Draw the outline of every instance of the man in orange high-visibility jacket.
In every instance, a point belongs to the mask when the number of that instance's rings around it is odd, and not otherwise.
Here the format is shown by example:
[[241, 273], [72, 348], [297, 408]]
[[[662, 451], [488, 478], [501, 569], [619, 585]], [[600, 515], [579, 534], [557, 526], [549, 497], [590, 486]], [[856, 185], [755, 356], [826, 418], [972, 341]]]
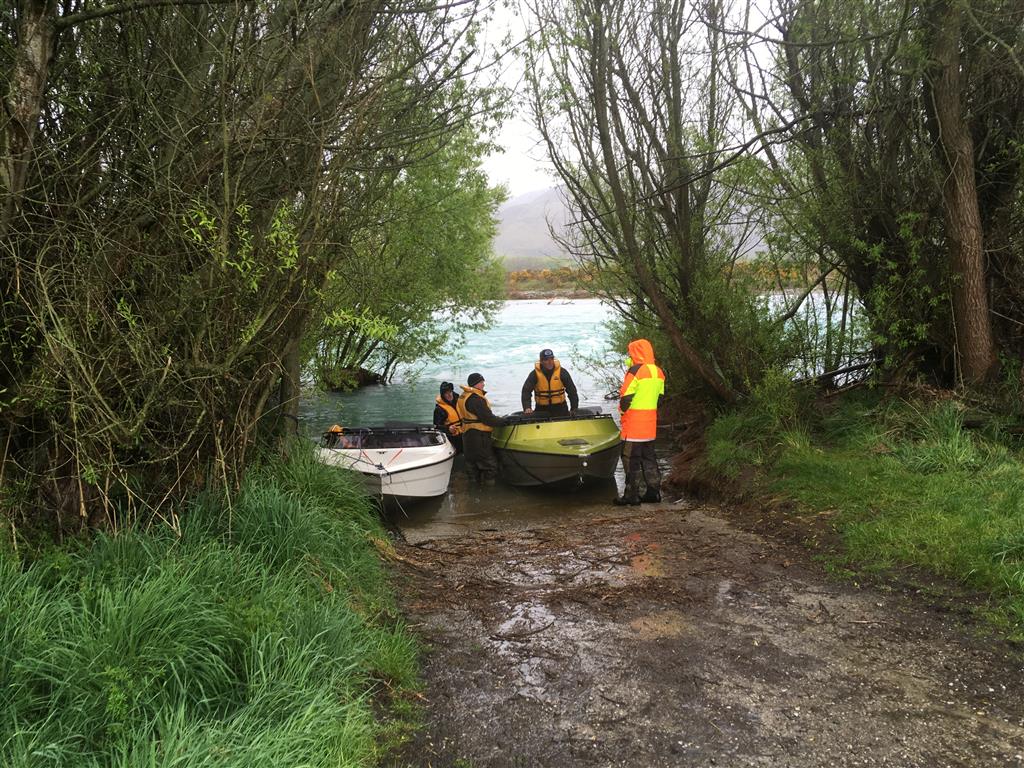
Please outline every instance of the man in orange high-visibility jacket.
[[[629, 342], [628, 349], [630, 357], [629, 366], [620, 389], [619, 408], [621, 415], [622, 460], [625, 477], [625, 488], [622, 495], [614, 499], [615, 505], [637, 505], [643, 502], [660, 502], [661, 478], [654, 449], [657, 427], [657, 407], [660, 396], [664, 394], [665, 374], [655, 363], [652, 345], [647, 339], [640, 339]], [[641, 476], [646, 486], [643, 496], [639, 494]]]

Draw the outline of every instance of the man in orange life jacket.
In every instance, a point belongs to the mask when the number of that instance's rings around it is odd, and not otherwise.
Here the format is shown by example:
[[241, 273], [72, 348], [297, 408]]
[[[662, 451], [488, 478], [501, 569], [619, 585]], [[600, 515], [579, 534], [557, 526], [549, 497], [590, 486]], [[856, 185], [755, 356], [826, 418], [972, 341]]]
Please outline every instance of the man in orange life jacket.
[[450, 382], [442, 382], [440, 386], [440, 395], [436, 398], [433, 416], [433, 425], [446, 434], [458, 453], [463, 453], [462, 422], [457, 412], [454, 385]]
[[[525, 381], [522, 389], [521, 398], [524, 413], [529, 414], [535, 412], [531, 407], [531, 395], [536, 398], [536, 412], [554, 415], [567, 415], [578, 408], [579, 400], [577, 390], [573, 381], [567, 370], [563, 369], [550, 348], [540, 351], [539, 359]], [[569, 405], [565, 404], [568, 395]]]
[[506, 420], [494, 415], [486, 396], [484, 377], [478, 373], [471, 373], [467, 380], [468, 386], [462, 386], [463, 392], [457, 403], [457, 412], [462, 421], [464, 454], [467, 473], [471, 482], [479, 482], [485, 485], [493, 485], [496, 481], [498, 465], [493, 449], [491, 433], [494, 427], [505, 426]]
[[[657, 407], [660, 396], [664, 394], [665, 373], [655, 364], [652, 345], [647, 339], [640, 339], [629, 342], [628, 349], [630, 357], [629, 366], [620, 389], [619, 407], [621, 415], [622, 461], [625, 474], [625, 488], [622, 495], [614, 499], [615, 505], [637, 505], [643, 502], [660, 502], [661, 479], [654, 448], [657, 426]], [[647, 487], [643, 496], [638, 495], [641, 475]]]

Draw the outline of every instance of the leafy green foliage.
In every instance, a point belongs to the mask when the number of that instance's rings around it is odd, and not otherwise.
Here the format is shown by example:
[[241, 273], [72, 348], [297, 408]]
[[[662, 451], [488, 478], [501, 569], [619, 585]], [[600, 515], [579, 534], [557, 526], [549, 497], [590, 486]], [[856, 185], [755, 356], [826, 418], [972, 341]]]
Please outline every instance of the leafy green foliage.
[[[21, 182], [8, 173], [17, 119], [0, 121], [0, 427], [4, 482], [0, 502], [17, 524], [31, 523], [57, 534], [125, 523], [125, 517], [159, 515], [161, 506], [216, 481], [227, 490], [236, 487], [258, 442], [283, 430], [278, 398], [288, 407], [297, 348], [311, 320], [371, 333], [380, 343], [437, 346], [437, 329], [417, 335], [414, 329], [429, 327], [431, 311], [452, 308], [436, 298], [437, 272], [449, 271], [466, 307], [479, 308], [489, 298], [486, 259], [472, 256], [489, 236], [492, 193], [472, 178], [481, 152], [473, 126], [487, 126], [490, 93], [467, 80], [468, 33], [476, 8], [427, 8], [401, 0], [385, 9], [332, 0], [295, 6], [258, 0], [246, 3], [114, 4], [96, 16], [82, 3], [0, 4], [0, 61], [20, 67], [37, 46], [14, 32], [29, 11], [40, 14], [41, 27], [54, 35], [52, 55], [0, 83], [5, 104], [32, 102], [39, 111]], [[445, 200], [410, 191], [429, 177], [431, 166], [450, 174], [438, 185], [468, 209], [463, 219], [437, 217], [443, 236], [464, 248], [460, 270], [427, 249], [427, 226]], [[402, 254], [377, 258], [390, 233]], [[387, 289], [360, 295], [364, 274]], [[463, 164], [438, 161], [459, 146]], [[321, 307], [324, 295], [337, 305]]]
[[886, 352], [882, 361], [885, 368], [892, 369], [902, 363], [906, 355], [926, 343], [936, 327], [945, 327], [948, 323], [949, 292], [945, 287], [947, 274], [943, 264], [928, 263], [936, 257], [927, 253], [927, 245], [914, 228], [923, 217], [917, 214], [905, 213], [897, 217], [899, 248], [895, 254], [882, 243], [868, 244], [858, 239], [853, 243], [874, 275], [873, 283], [865, 296], [865, 304], [870, 307], [873, 346]]
[[[795, 258], [819, 274], [834, 269], [844, 319], [859, 314], [864, 327], [851, 349], [838, 337], [826, 352], [825, 371], [837, 367], [845, 355], [879, 358], [888, 377], [914, 378], [918, 373], [946, 386], [954, 383], [968, 340], [958, 339], [952, 308], [965, 283], [964, 264], [950, 260], [967, 233], [957, 230], [960, 216], [944, 193], [949, 177], [946, 148], [934, 106], [938, 85], [934, 47], [940, 21], [934, 4], [795, 2], [774, 21], [785, 44], [778, 47], [772, 73], [756, 72], [738, 89], [759, 92], [748, 101], [748, 114], [766, 134], [763, 146], [772, 163], [765, 165], [761, 191], [773, 203], [764, 209], [766, 241], [776, 261]], [[1019, 72], [1021, 8], [1018, 3], [997, 1], [949, 6], [964, 11], [964, 25], [956, 45], [963, 79], [957, 118], [972, 137], [977, 198], [964, 206], [977, 206], [988, 263], [987, 281], [995, 314], [960, 307], [960, 321], [986, 327], [992, 322], [1006, 352], [1020, 348], [1020, 249], [1010, 232], [1023, 213], [1019, 189], [1024, 168], [1013, 149], [1024, 134], [1024, 118], [1018, 107], [1024, 85]], [[774, 147], [779, 114], [794, 115], [787, 142]], [[784, 87], [761, 90], [765, 82], [784, 83]]]
[[330, 274], [322, 292], [323, 316], [312, 324], [305, 343], [312, 362], [311, 371], [319, 385], [341, 389], [352, 371], [365, 366], [388, 378], [397, 365], [423, 358], [438, 358], [459, 344], [467, 331], [484, 327], [490, 320], [503, 293], [504, 271], [492, 251], [497, 206], [506, 198], [503, 189], [491, 187], [479, 166], [489, 146], [469, 130], [424, 149], [428, 156], [401, 175], [373, 211], [374, 225], [354, 234], [349, 259]]

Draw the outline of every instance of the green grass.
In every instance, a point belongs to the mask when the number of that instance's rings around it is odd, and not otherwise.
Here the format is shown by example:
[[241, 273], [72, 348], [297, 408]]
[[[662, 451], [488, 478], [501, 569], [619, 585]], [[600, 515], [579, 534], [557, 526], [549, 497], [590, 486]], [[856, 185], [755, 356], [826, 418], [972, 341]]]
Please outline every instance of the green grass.
[[10, 550], [0, 554], [0, 764], [6, 766], [350, 766], [374, 764], [387, 741], [402, 731], [375, 714], [386, 691], [402, 706], [401, 693], [416, 686], [416, 647], [400, 624], [372, 539], [384, 535], [365, 496], [347, 475], [319, 466], [308, 452], [298, 450], [287, 464], [272, 464], [252, 473], [230, 508], [212, 496], [183, 509], [181, 537], [165, 529], [99, 537], [87, 546], [52, 550], [27, 562]]
[[799, 427], [765, 424], [764, 413], [755, 402], [747, 412], [734, 412], [719, 419], [709, 433], [708, 463], [723, 474], [739, 472], [734, 462], [743, 461], [763, 467], [762, 484], [766, 493], [792, 499], [804, 510], [828, 511], [844, 545], [841, 565], [879, 571], [909, 565], [989, 595], [992, 614], [1012, 637], [1024, 637], [1024, 462], [1018, 450], [996, 434], [982, 435], [963, 428], [963, 409], [954, 402], [931, 404], [883, 401], [871, 395], [846, 401], [824, 418], [805, 418]]

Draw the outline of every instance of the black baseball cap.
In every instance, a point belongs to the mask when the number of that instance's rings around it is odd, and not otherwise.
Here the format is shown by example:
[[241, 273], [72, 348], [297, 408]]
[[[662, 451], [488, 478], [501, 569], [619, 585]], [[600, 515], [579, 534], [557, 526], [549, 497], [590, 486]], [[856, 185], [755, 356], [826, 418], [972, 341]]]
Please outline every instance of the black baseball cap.
[[554, 358], [554, 354], [552, 350], [546, 348], [541, 351], [539, 356], [541, 360], [550, 359]]
[[443, 394], [450, 391], [454, 392], [454, 387], [453, 383], [445, 381], [440, 384], [440, 394], [444, 395]]

